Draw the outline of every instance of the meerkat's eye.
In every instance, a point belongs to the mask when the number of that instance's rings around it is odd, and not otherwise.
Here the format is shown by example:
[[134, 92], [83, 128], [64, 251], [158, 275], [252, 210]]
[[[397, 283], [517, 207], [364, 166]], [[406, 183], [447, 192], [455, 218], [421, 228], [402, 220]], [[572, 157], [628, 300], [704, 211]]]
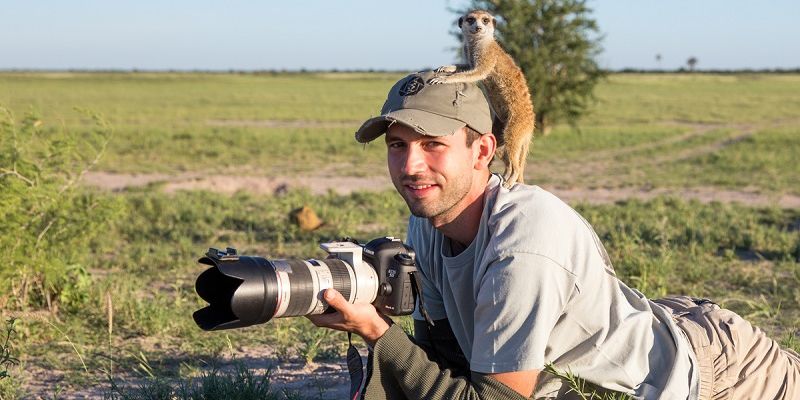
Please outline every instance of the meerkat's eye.
[[488, 24], [490, 21], [491, 20], [487, 17], [485, 17], [484, 19], [483, 17], [483, 22], [484, 24]]
[[465, 20], [470, 24], [471, 24], [475, 22], [477, 20], [473, 17], [469, 17]]

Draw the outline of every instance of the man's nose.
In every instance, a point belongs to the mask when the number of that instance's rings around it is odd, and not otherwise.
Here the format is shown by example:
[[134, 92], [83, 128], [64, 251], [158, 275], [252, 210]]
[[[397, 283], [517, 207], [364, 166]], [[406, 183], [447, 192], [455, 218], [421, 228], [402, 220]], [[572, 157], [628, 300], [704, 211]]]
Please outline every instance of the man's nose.
[[424, 153], [419, 145], [410, 145], [407, 150], [405, 162], [404, 167], [404, 173], [407, 175], [414, 175], [421, 172], [425, 170], [426, 166], [424, 158]]

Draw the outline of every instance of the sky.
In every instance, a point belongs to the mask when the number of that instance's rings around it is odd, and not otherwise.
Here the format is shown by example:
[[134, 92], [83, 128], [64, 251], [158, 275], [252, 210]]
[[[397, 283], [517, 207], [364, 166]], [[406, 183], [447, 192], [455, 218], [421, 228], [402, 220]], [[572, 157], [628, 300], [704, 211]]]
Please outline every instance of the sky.
[[[402, 1], [364, 0], [231, 1], [181, 0], [116, 0], [52, 0], [16, 1], [0, 0], [0, 69], [281, 70], [358, 69], [416, 70], [451, 63], [456, 60], [455, 48], [459, 45], [450, 33], [458, 16], [450, 10], [464, 7], [464, 0], [410, 0]], [[603, 68], [675, 69], [685, 65], [689, 57], [697, 57], [697, 69], [799, 68], [800, 62], [800, 0], [766, 0], [761, 2], [737, 0], [587, 0], [604, 37], [598, 61]]]

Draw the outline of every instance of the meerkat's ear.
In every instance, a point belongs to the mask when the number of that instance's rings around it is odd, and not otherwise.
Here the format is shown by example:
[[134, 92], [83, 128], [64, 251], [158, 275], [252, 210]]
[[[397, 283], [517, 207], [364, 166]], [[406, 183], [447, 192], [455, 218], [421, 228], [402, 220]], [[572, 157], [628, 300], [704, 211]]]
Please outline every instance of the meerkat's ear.
[[461, 17], [459, 17], [458, 22], [457, 24], [460, 29], [463, 23], [463, 16]]
[[492, 16], [491, 19], [491, 21], [493, 28], [496, 28], [496, 18]]

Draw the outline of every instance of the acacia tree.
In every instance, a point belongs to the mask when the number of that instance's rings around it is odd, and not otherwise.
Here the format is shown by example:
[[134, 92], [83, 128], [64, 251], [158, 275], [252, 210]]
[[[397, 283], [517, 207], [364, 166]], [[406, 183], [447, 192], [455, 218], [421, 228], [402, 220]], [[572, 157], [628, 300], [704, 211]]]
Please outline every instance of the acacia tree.
[[547, 135], [555, 123], [563, 121], [574, 126], [594, 99], [593, 88], [605, 74], [594, 59], [601, 49], [599, 30], [595, 20], [591, 18], [591, 10], [583, 0], [473, 0], [473, 8], [487, 10], [500, 20], [496, 30], [497, 39], [503, 48], [514, 58], [525, 74], [533, 98], [538, 133]]
[[690, 72], [693, 72], [698, 62], [697, 58], [693, 56], [692, 56], [687, 60], [687, 64], [689, 68]]

